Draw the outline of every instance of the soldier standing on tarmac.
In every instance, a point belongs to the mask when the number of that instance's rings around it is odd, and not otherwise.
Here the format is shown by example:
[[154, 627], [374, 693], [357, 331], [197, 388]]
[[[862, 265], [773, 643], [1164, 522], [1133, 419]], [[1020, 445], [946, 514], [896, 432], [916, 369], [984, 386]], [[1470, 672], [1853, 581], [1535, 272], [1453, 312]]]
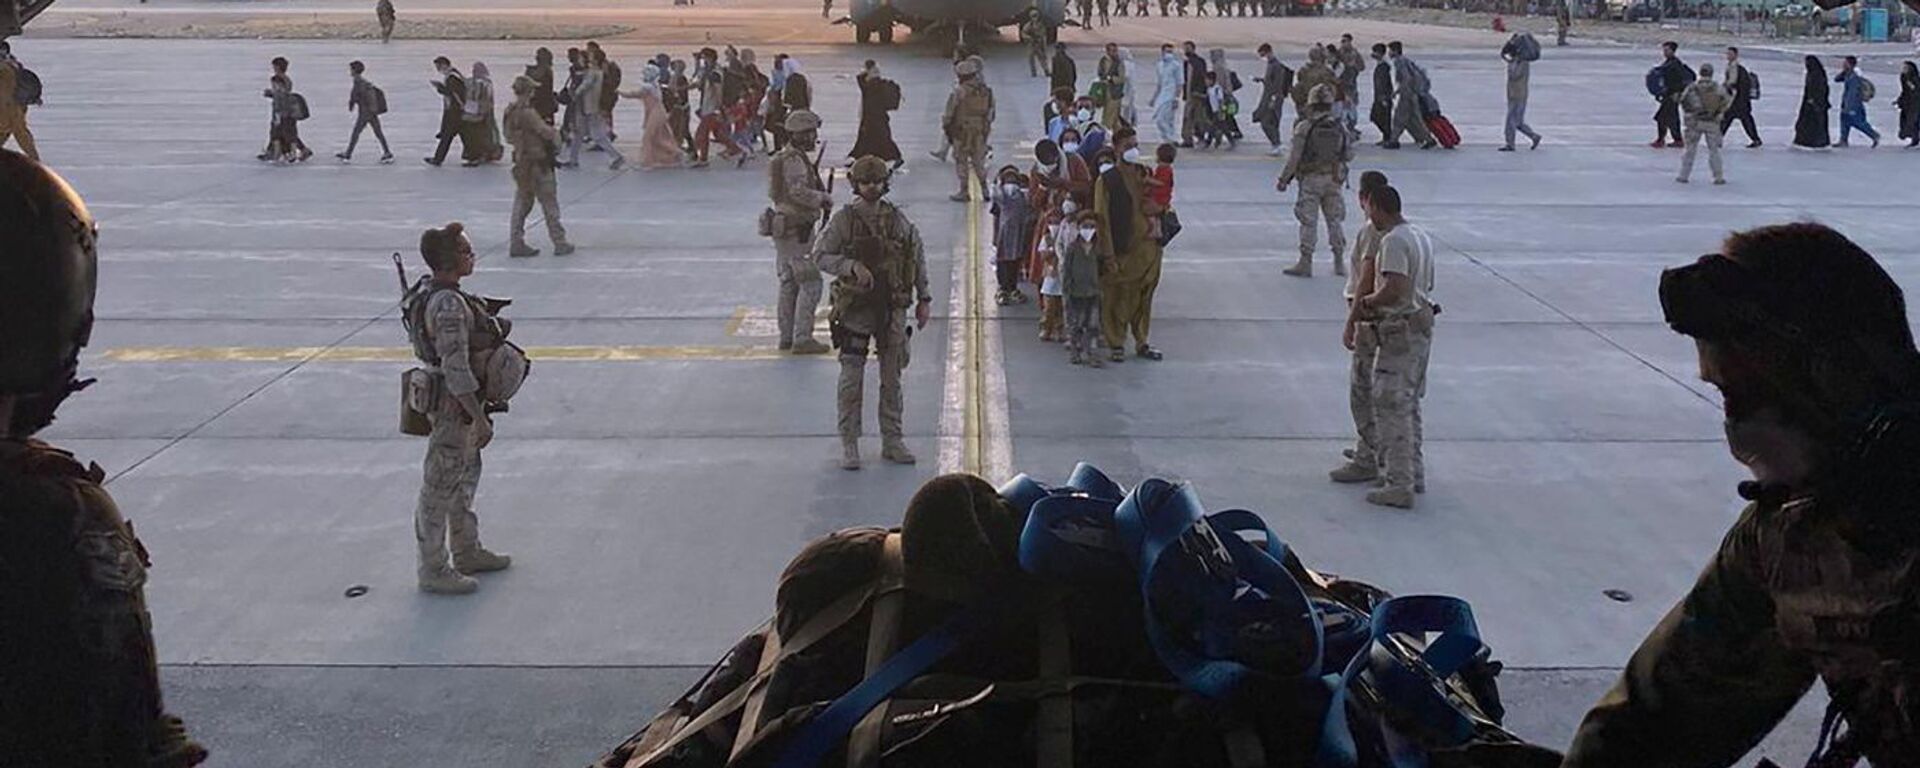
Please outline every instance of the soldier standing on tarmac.
[[821, 180], [813, 154], [818, 144], [819, 117], [808, 109], [790, 111], [783, 126], [790, 136], [787, 145], [773, 155], [769, 165], [769, 191], [770, 203], [762, 233], [772, 239], [776, 255], [776, 272], [779, 282], [777, 313], [779, 348], [800, 355], [824, 354], [832, 349], [814, 338], [815, 317], [822, 290], [821, 272], [809, 256], [815, 230], [832, 206], [832, 199]]
[[976, 177], [984, 191], [988, 180], [985, 166], [989, 136], [995, 117], [994, 93], [981, 77], [982, 60], [974, 55], [955, 64], [957, 83], [946, 104], [942, 125], [952, 144], [959, 188], [950, 198], [961, 203], [969, 199], [969, 177]]
[[139, 766], [143, 768], [184, 768], [202, 763], [209, 753], [188, 738], [182, 721], [164, 712], [144, 587], [152, 562], [103, 485], [104, 471], [32, 436], [52, 421], [61, 402], [92, 382], [76, 379], [80, 349], [88, 343], [92, 327], [97, 265], [95, 225], [83, 202], [59, 176], [19, 154], [0, 149], [0, 228], [9, 246], [0, 251], [0, 618], [0, 766]]
[[1345, 266], [1342, 261], [1346, 243], [1343, 230], [1345, 210], [1342, 188], [1347, 178], [1352, 155], [1349, 132], [1332, 113], [1335, 97], [1333, 85], [1322, 84], [1313, 87], [1306, 100], [1305, 118], [1297, 123], [1288, 161], [1277, 182], [1277, 189], [1282, 192], [1297, 178], [1300, 186], [1294, 210], [1299, 224], [1299, 261], [1282, 273], [1297, 277], [1312, 277], [1312, 255], [1317, 243], [1318, 218], [1324, 217], [1327, 224], [1335, 275], [1345, 275]]
[[479, 585], [470, 575], [509, 568], [511, 557], [481, 547], [472, 505], [482, 468], [481, 453], [494, 435], [487, 384], [497, 391], [500, 383], [484, 380], [491, 355], [500, 353], [510, 325], [492, 315], [487, 302], [461, 289], [461, 279], [472, 274], [475, 258], [463, 226], [457, 222], [422, 233], [419, 251], [433, 274], [408, 294], [405, 317], [414, 352], [433, 372], [433, 402], [426, 411], [431, 427], [415, 521], [419, 550], [418, 583], [421, 591], [446, 594], [474, 593]]
[[514, 99], [506, 110], [503, 122], [505, 138], [514, 148], [511, 173], [516, 189], [510, 225], [510, 257], [529, 257], [538, 255], [539, 251], [525, 243], [525, 222], [537, 199], [556, 256], [570, 255], [574, 250], [561, 221], [554, 164], [560, 145], [559, 132], [534, 108], [532, 100], [536, 89], [535, 80], [523, 75], [515, 78], [512, 84]]
[[[858, 197], [836, 212], [814, 242], [813, 256], [822, 271], [833, 274], [831, 327], [841, 366], [838, 390], [838, 429], [843, 445], [842, 469], [859, 470], [864, 371], [870, 347], [880, 360], [880, 399], [878, 408], [884, 460], [911, 465], [917, 460], [903, 442], [901, 376], [909, 361], [909, 345], [912, 329], [923, 329], [929, 321], [931, 302], [923, 244], [916, 228], [899, 209], [882, 199], [887, 194], [890, 171], [885, 160], [866, 155], [855, 162], [847, 175]], [[913, 327], [907, 326], [911, 308]]]
[[1920, 751], [1920, 365], [1901, 289], [1870, 255], [1838, 232], [1817, 223], [1793, 223], [1732, 234], [1718, 252], [1662, 274], [1658, 295], [1669, 326], [1696, 342], [1701, 378], [1722, 393], [1728, 449], [1755, 479], [1739, 484], [1738, 495], [1749, 502], [1692, 588], [1647, 635], [1615, 685], [1584, 719], [1566, 756], [1565, 768], [1652, 766], [1719, 768], [1734, 765], [1788, 713], [1818, 678], [1830, 703], [1810, 766], [1911, 766]]

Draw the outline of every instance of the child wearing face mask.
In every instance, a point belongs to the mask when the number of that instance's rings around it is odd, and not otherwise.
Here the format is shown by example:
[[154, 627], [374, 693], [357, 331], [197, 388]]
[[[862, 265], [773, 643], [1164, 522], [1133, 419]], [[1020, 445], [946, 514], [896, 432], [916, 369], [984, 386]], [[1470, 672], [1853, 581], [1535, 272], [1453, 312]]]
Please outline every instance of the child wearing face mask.
[[1072, 200], [1068, 199], [1049, 215], [1046, 226], [1037, 246], [1037, 254], [1042, 265], [1042, 274], [1040, 282], [1040, 340], [1052, 342], [1068, 341], [1063, 325], [1064, 301], [1061, 278], [1060, 250], [1074, 238], [1074, 220], [1081, 211]]
[[1029, 299], [1018, 287], [1022, 264], [1029, 256], [1035, 217], [1025, 176], [1015, 166], [1007, 165], [999, 170], [997, 184], [992, 196], [991, 212], [994, 218], [995, 269], [998, 286], [995, 302], [1001, 306], [1023, 304]]
[[1111, 254], [1105, 253], [1104, 243], [1097, 241], [1099, 218], [1091, 211], [1079, 211], [1063, 230], [1067, 239], [1055, 246], [1061, 291], [1065, 302], [1065, 315], [1071, 364], [1099, 368], [1104, 366], [1101, 356], [1095, 352], [1095, 345], [1102, 343], [1099, 309], [1100, 296], [1099, 277], [1110, 269]]

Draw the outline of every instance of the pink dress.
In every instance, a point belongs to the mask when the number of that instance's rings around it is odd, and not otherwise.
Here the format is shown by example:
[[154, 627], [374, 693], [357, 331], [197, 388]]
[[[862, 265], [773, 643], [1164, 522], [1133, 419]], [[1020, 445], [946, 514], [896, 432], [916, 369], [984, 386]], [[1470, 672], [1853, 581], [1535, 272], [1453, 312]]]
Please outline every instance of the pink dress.
[[682, 150], [674, 136], [669, 122], [668, 113], [657, 85], [648, 85], [640, 88], [640, 96], [645, 112], [642, 141], [639, 159], [641, 166], [649, 169], [679, 167], [683, 160]]

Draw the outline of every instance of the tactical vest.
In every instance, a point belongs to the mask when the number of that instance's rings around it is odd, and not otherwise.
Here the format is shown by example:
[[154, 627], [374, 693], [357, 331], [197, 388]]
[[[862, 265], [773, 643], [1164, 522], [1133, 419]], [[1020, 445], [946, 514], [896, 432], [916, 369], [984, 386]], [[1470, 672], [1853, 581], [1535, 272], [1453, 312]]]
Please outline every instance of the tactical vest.
[[954, 117], [956, 128], [974, 132], [985, 132], [988, 127], [988, 118], [992, 108], [992, 92], [985, 84], [977, 81], [972, 81], [961, 85], [961, 93]]
[[1349, 135], [1333, 118], [1323, 116], [1312, 119], [1305, 136], [1301, 159], [1295, 172], [1301, 176], [1324, 173], [1337, 173], [1340, 165], [1347, 159]]
[[[530, 370], [530, 361], [519, 346], [507, 340], [509, 324], [497, 316], [497, 309], [488, 305], [491, 300], [475, 296], [459, 289], [433, 286], [430, 277], [422, 277], [408, 293], [402, 319], [416, 358], [428, 366], [437, 380], [441, 361], [430, 334], [427, 312], [431, 299], [441, 291], [454, 291], [467, 306], [469, 317], [469, 364], [480, 385], [482, 399], [489, 404], [504, 404], [516, 394]], [[430, 405], [421, 412], [432, 410]]]
[[900, 213], [889, 203], [882, 201], [870, 209], [852, 208], [846, 209], [851, 231], [847, 247], [849, 256], [864, 266], [873, 276], [873, 285], [864, 291], [850, 278], [836, 279], [831, 294], [833, 317], [837, 319], [862, 313], [883, 313], [912, 306], [914, 287], [918, 279], [916, 263], [907, 252], [903, 235], [899, 230]]

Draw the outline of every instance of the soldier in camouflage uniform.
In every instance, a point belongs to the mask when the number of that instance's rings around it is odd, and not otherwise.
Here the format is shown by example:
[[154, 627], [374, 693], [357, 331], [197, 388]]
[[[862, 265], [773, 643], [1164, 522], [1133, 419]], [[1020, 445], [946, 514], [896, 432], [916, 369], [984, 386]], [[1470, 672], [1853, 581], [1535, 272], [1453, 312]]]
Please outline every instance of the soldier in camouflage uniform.
[[981, 78], [982, 60], [974, 55], [955, 64], [955, 72], [958, 80], [947, 101], [942, 120], [943, 130], [952, 143], [959, 188], [950, 198], [955, 201], [967, 201], [969, 197], [969, 178], [977, 178], [984, 191], [987, 184], [986, 159], [991, 128], [996, 116], [993, 91]]
[[504, 341], [505, 329], [488, 315], [482, 300], [462, 290], [460, 280], [473, 273], [474, 261], [472, 246], [458, 222], [427, 231], [421, 236], [420, 251], [433, 275], [410, 296], [408, 314], [422, 319], [411, 327], [416, 354], [435, 371], [438, 404], [428, 415], [432, 424], [415, 518], [419, 554], [418, 581], [421, 591], [459, 595], [476, 591], [478, 584], [469, 574], [501, 570], [510, 566], [511, 558], [482, 547], [472, 506], [482, 468], [481, 452], [493, 438], [493, 426], [483, 394], [475, 355]]
[[187, 738], [182, 722], [164, 712], [144, 586], [152, 562], [103, 485], [103, 470], [32, 437], [50, 422], [63, 399], [91, 383], [76, 380], [78, 356], [90, 337], [97, 260], [94, 221], [75, 193], [52, 172], [14, 152], [0, 150], [0, 229], [9, 245], [0, 252], [0, 766], [176, 768], [201, 764], [208, 752]]
[[503, 124], [505, 139], [515, 148], [511, 173], [516, 189], [510, 225], [510, 257], [527, 257], [539, 255], [539, 251], [525, 243], [525, 222], [537, 199], [556, 256], [564, 256], [574, 252], [560, 218], [554, 161], [561, 143], [558, 131], [533, 107], [534, 81], [523, 75], [515, 78], [512, 84], [514, 99], [506, 109]]
[[911, 309], [913, 328], [924, 328], [929, 320], [931, 303], [923, 245], [917, 229], [898, 208], [883, 200], [891, 173], [885, 161], [866, 155], [855, 162], [847, 175], [858, 198], [835, 213], [814, 242], [813, 256], [820, 269], [837, 277], [832, 288], [831, 327], [841, 366], [838, 389], [838, 429], [843, 445], [843, 469], [858, 469], [861, 464], [858, 441], [862, 431], [861, 415], [866, 361], [870, 348], [879, 359], [880, 387], [879, 417], [884, 460], [911, 465], [916, 459], [903, 442], [901, 375], [909, 360], [910, 330], [906, 313]]
[[[1425, 491], [1422, 406], [1437, 309], [1432, 299], [1435, 284], [1432, 240], [1425, 230], [1403, 218], [1401, 196], [1391, 185], [1383, 184], [1368, 193], [1367, 216], [1381, 237], [1370, 275], [1362, 278], [1372, 290], [1356, 293], [1349, 312], [1358, 348], [1373, 348], [1370, 398], [1372, 409], [1372, 435], [1362, 435], [1377, 448], [1376, 467], [1362, 467], [1379, 472], [1381, 487], [1365, 495], [1370, 504], [1411, 509], [1416, 495]], [[1368, 479], [1364, 473], [1340, 477], [1352, 468], [1344, 467], [1332, 478], [1338, 482], [1357, 482]]]
[[1702, 377], [1722, 393], [1729, 449], [1756, 478], [1737, 489], [1749, 503], [1692, 589], [1644, 639], [1616, 685], [1585, 718], [1566, 757], [1567, 768], [1717, 768], [1733, 765], [1777, 724], [1818, 678], [1831, 700], [1813, 766], [1912, 766], [1920, 755], [1920, 366], [1900, 289], [1872, 257], [1838, 233], [1819, 224], [1797, 223], [1734, 234], [1718, 253], [1663, 275], [1659, 295], [1669, 325], [1697, 342]]
[[786, 146], [772, 156], [769, 166], [769, 194], [771, 206], [767, 213], [766, 234], [772, 239], [776, 254], [776, 272], [779, 282], [777, 309], [779, 348], [797, 355], [821, 355], [832, 349], [814, 338], [815, 317], [822, 291], [821, 272], [809, 256], [815, 230], [833, 204], [831, 196], [826, 190], [813, 157], [821, 121], [815, 113], [802, 109], [790, 112], [783, 124], [790, 137]]
[[1282, 192], [1297, 178], [1300, 185], [1294, 209], [1299, 226], [1299, 262], [1282, 271], [1289, 276], [1312, 277], [1312, 255], [1318, 240], [1318, 218], [1325, 217], [1336, 276], [1346, 274], [1342, 258], [1346, 244], [1344, 232], [1345, 205], [1342, 190], [1347, 178], [1352, 155], [1349, 132], [1332, 113], [1335, 95], [1332, 85], [1315, 86], [1309, 97], [1303, 119], [1296, 123], [1289, 159], [1277, 182], [1277, 189]]

